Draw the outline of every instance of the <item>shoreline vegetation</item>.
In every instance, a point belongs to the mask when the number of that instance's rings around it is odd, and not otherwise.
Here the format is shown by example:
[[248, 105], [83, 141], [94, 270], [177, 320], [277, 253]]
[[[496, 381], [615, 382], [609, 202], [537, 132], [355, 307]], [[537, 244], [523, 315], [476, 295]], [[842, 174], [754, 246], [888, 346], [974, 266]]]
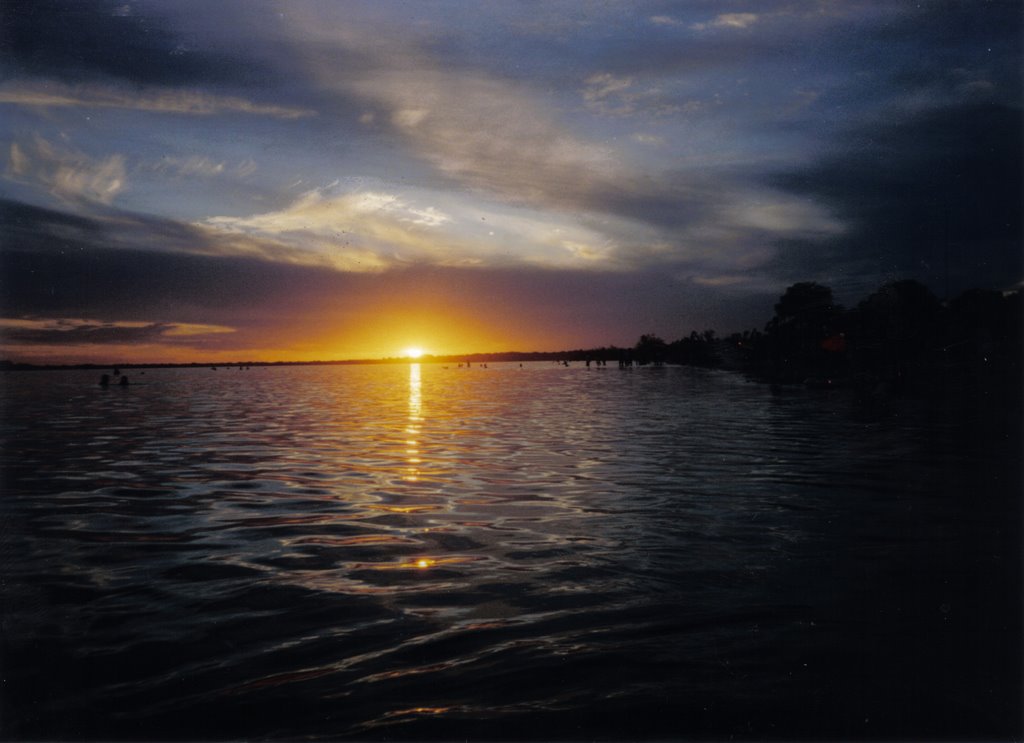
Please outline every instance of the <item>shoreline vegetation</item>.
[[633, 347], [608, 346], [561, 351], [505, 352], [341, 360], [132, 363], [35, 364], [0, 360], [0, 371], [22, 371], [72, 369], [238, 368], [255, 367], [408, 363], [475, 364], [534, 361], [581, 362], [624, 367], [673, 364], [736, 371], [774, 387], [853, 388], [875, 395], [948, 392], [950, 385], [963, 389], [984, 385], [1020, 390], [1022, 375], [1022, 299], [1020, 291], [969, 290], [943, 303], [925, 286], [913, 280], [890, 281], [849, 310], [835, 303], [831, 288], [814, 282], [800, 282], [789, 287], [774, 306], [774, 316], [760, 329], [750, 329], [720, 338], [715, 330], [692, 331], [689, 336], [668, 342], [654, 334], [643, 334]]

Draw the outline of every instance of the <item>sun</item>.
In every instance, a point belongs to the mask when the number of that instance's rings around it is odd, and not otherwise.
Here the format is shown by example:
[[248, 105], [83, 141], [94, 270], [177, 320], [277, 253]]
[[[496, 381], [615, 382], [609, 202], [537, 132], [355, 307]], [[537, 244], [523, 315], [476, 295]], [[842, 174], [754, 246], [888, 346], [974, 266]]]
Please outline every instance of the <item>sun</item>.
[[403, 355], [408, 358], [417, 359], [421, 358], [424, 354], [423, 349], [418, 347], [411, 347], [407, 348], [403, 351]]

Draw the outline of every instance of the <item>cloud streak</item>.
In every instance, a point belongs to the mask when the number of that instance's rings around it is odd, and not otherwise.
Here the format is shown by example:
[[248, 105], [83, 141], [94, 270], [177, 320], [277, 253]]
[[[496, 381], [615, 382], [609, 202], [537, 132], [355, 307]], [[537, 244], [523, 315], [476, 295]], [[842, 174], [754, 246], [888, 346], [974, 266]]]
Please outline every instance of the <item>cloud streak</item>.
[[744, 13], [726, 13], [718, 15], [710, 21], [692, 24], [690, 27], [695, 30], [702, 31], [709, 29], [746, 29], [758, 23], [760, 16], [756, 13], [742, 12]]
[[185, 338], [192, 340], [195, 336], [214, 335], [236, 332], [234, 328], [215, 325], [128, 321], [97, 321], [63, 318], [32, 319], [12, 318], [0, 318], [0, 338], [4, 343], [12, 345], [100, 345], [169, 342]]
[[175, 114], [193, 116], [212, 116], [226, 114], [237, 114], [292, 119], [314, 116], [316, 112], [312, 109], [253, 102], [240, 97], [215, 95], [193, 90], [154, 89], [134, 91], [94, 84], [69, 85], [52, 81], [36, 81], [32, 83], [10, 83], [0, 86], [0, 104], [45, 108], [70, 107], [97, 109], [108, 108], [123, 109], [161, 114]]
[[201, 226], [223, 235], [275, 241], [324, 257], [325, 262], [342, 271], [377, 272], [390, 268], [419, 263], [449, 266], [484, 266], [529, 264], [553, 267], [614, 268], [614, 241], [606, 235], [564, 218], [481, 201], [468, 205], [460, 201], [438, 206], [422, 203], [431, 198], [449, 202], [449, 197], [428, 191], [405, 196], [381, 191], [344, 191], [335, 186], [306, 192], [282, 210], [241, 217], [210, 217]]

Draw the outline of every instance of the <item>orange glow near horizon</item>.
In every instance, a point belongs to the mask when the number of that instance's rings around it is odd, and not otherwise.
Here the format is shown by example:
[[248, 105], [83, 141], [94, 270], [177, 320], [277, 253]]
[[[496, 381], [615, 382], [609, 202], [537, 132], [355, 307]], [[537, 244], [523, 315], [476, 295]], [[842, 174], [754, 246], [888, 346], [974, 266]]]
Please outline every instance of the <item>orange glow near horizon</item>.
[[206, 363], [215, 364], [371, 360], [401, 357], [413, 360], [429, 355], [438, 356], [515, 351], [553, 351], [581, 344], [574, 338], [552, 336], [548, 327], [534, 327], [529, 318], [497, 308], [473, 306], [477, 314], [425, 301], [423, 307], [409, 307], [409, 302], [392, 306], [390, 294], [354, 313], [331, 307], [308, 307], [297, 316], [279, 320], [269, 317], [256, 326], [213, 335], [177, 336], [135, 344], [115, 344], [9, 345], [0, 350], [0, 357], [17, 362], [48, 364], [171, 364]]
[[[0, 357], [19, 362], [65, 364], [85, 363], [108, 364], [188, 363], [209, 364], [335, 361], [367, 361], [400, 357], [412, 348], [436, 357], [514, 351], [553, 351], [619, 341], [614, 338], [588, 337], [572, 316], [565, 317], [565, 324], [552, 322], [542, 308], [476, 286], [472, 281], [457, 281], [447, 274], [395, 273], [358, 282], [351, 292], [325, 293], [318, 291], [295, 295], [284, 312], [271, 305], [247, 307], [243, 314], [215, 318], [216, 324], [195, 325], [193, 317], [182, 317], [180, 324], [190, 328], [215, 327], [219, 332], [149, 335], [144, 342], [36, 345], [2, 345]], [[123, 317], [116, 321], [122, 324], [155, 323], [153, 318]]]
[[324, 358], [323, 349], [332, 349], [331, 359], [373, 359], [399, 357], [414, 360], [427, 356], [453, 356], [472, 353], [488, 353], [521, 350], [557, 350], [561, 347], [557, 342], [545, 341], [532, 328], [510, 327], [478, 317], [467, 317], [447, 311], [427, 310], [418, 315], [405, 310], [393, 310], [384, 308], [362, 323], [349, 322], [318, 337], [309, 338], [310, 344], [322, 350], [310, 350], [307, 356]]

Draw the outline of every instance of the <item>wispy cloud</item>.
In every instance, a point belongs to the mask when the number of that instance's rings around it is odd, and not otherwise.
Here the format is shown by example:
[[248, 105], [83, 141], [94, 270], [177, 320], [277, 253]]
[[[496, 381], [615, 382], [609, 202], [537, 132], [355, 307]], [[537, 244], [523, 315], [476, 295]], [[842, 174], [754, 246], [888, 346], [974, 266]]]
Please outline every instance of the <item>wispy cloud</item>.
[[56, 145], [37, 135], [25, 143], [14, 142], [10, 145], [5, 176], [9, 179], [42, 187], [55, 196], [67, 202], [91, 202], [109, 205], [127, 185], [125, 158], [122, 154], [114, 154], [104, 158], [96, 159], [67, 147]]
[[384, 270], [402, 255], [419, 258], [434, 245], [433, 238], [425, 234], [448, 221], [449, 217], [434, 207], [411, 205], [392, 194], [373, 192], [327, 196], [323, 190], [315, 189], [305, 193], [284, 209], [241, 217], [218, 216], [209, 218], [199, 225], [218, 241], [228, 238], [274, 242], [292, 247], [296, 252], [346, 271], [362, 272]]
[[[387, 130], [407, 150], [448, 178], [513, 203], [559, 208], [582, 206], [593, 189], [607, 187], [628, 168], [606, 145], [581, 137], [575, 129], [559, 119], [528, 85], [515, 83], [478, 70], [447, 67], [396, 29], [355, 28], [340, 24], [326, 27], [320, 19], [293, 11], [287, 18], [294, 24], [295, 52], [304, 62], [311, 78], [330, 96], [361, 103], [361, 122], [374, 131]], [[356, 60], [353, 73], [339, 72], [338, 59]]]
[[193, 90], [153, 88], [139, 91], [93, 84], [69, 85], [53, 81], [11, 82], [0, 87], [0, 104], [40, 107], [118, 108], [157, 113], [208, 116], [233, 113], [289, 119], [294, 119], [316, 115], [312, 109], [252, 102], [241, 97], [212, 95]]
[[618, 77], [609, 73], [600, 73], [591, 76], [585, 80], [585, 87], [583, 91], [583, 99], [590, 104], [603, 102], [613, 95], [621, 94], [633, 85], [633, 79], [629, 77]]
[[414, 262], [451, 266], [476, 266], [521, 264], [552, 265], [589, 264], [612, 256], [612, 246], [607, 236], [558, 217], [519, 209], [457, 202], [441, 207], [383, 191], [339, 191], [335, 186], [306, 192], [284, 209], [243, 217], [211, 217], [198, 226], [220, 241], [230, 237], [283, 244], [344, 271], [374, 272]]
[[549, 205], [580, 204], [589, 189], [612, 178], [623, 167], [606, 147], [584, 140], [553, 120], [529, 93], [504, 82], [473, 74], [424, 69], [370, 74], [353, 83], [354, 91], [384, 110], [393, 130], [422, 158], [450, 176], [513, 201]]
[[584, 82], [581, 95], [589, 111], [602, 116], [618, 116], [623, 117], [641, 115], [658, 118], [693, 114], [705, 109], [707, 104], [698, 100], [678, 100], [670, 96], [656, 83], [639, 84], [633, 77], [618, 76], [605, 72], [590, 75]]
[[226, 165], [225, 161], [216, 161], [204, 156], [194, 155], [186, 158], [171, 156], [165, 156], [158, 161], [147, 165], [146, 169], [161, 173], [170, 173], [183, 176], [191, 176], [212, 177], [222, 175], [225, 171]]
[[[691, 29], [697, 31], [705, 31], [711, 29], [746, 29], [751, 27], [758, 23], [763, 19], [762, 15], [755, 13], [744, 12], [742, 13], [726, 13], [718, 15], [709, 21], [690, 24]], [[788, 13], [782, 13], [783, 16]]]
[[707, 25], [714, 28], [731, 28], [742, 29], [750, 27], [759, 21], [760, 17], [757, 13], [725, 13], [717, 16]]
[[654, 135], [641, 132], [637, 132], [631, 135], [631, 139], [639, 144], [653, 146], [663, 145], [665, 141], [664, 137], [658, 135]]
[[213, 178], [223, 176], [231, 176], [244, 179], [259, 170], [256, 162], [249, 158], [232, 163], [222, 159], [218, 160], [204, 155], [191, 155], [187, 157], [183, 157], [172, 155], [165, 155], [158, 160], [141, 163], [137, 167], [141, 170], [167, 175], [185, 177]]
[[269, 234], [284, 234], [301, 231], [331, 231], [343, 235], [354, 223], [359, 223], [362, 218], [383, 218], [390, 222], [424, 226], [437, 226], [449, 221], [448, 217], [434, 208], [413, 206], [393, 194], [378, 192], [358, 192], [332, 196], [327, 189], [314, 189], [304, 193], [285, 209], [244, 217], [212, 217], [205, 222], [228, 229], [250, 229]]

